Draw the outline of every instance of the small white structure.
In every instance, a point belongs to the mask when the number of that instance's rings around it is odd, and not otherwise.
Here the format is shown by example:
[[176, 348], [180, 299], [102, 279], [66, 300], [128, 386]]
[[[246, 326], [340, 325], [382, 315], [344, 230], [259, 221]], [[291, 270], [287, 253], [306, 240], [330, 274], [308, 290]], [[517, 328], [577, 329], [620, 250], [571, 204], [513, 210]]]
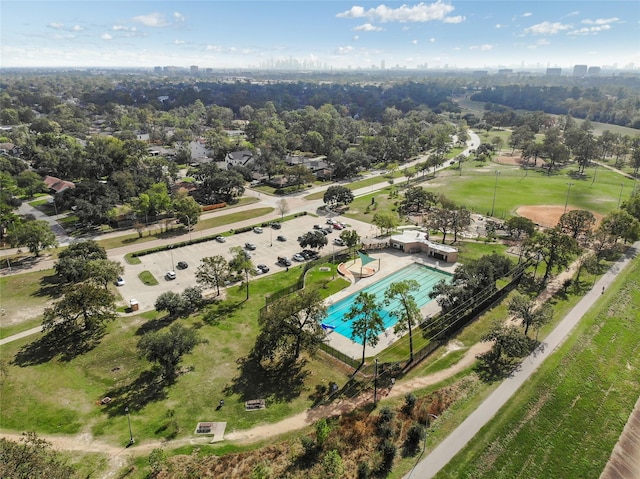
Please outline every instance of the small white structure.
[[428, 234], [424, 232], [416, 230], [405, 230], [400, 234], [391, 236], [390, 243], [391, 247], [411, 254], [423, 252], [436, 259], [451, 263], [457, 262], [458, 254], [458, 249], [451, 246], [433, 242], [428, 239]]

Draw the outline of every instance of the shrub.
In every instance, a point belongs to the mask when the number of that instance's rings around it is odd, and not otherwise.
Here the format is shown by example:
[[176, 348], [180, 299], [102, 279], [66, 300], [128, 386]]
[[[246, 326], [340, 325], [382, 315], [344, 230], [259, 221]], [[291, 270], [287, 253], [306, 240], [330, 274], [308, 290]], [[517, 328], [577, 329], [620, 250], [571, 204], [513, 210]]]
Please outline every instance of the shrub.
[[363, 461], [364, 462], [359, 462], [357, 468], [357, 479], [367, 479], [370, 477], [371, 473], [371, 469], [368, 463]]
[[403, 454], [405, 457], [409, 456], [413, 456], [418, 453], [419, 447], [421, 442], [426, 436], [425, 430], [423, 426], [419, 424], [413, 424], [409, 429], [403, 445]]
[[387, 473], [391, 471], [393, 464], [395, 458], [397, 453], [397, 447], [393, 442], [389, 440], [385, 440], [380, 444], [379, 449], [382, 454], [382, 461], [379, 468], [380, 472]]
[[405, 396], [405, 403], [402, 410], [406, 415], [411, 416], [415, 407], [417, 400], [416, 396], [414, 394], [410, 393]]

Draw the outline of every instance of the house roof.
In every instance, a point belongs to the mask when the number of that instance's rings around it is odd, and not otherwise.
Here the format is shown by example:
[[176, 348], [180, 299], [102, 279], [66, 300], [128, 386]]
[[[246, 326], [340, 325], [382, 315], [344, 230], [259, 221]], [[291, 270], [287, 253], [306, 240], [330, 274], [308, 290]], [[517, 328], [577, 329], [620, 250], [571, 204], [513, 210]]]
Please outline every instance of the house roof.
[[75, 184], [73, 182], [62, 180], [58, 178], [51, 176], [46, 176], [43, 181], [48, 188], [54, 190], [57, 194], [67, 189], [71, 188], [75, 188]]

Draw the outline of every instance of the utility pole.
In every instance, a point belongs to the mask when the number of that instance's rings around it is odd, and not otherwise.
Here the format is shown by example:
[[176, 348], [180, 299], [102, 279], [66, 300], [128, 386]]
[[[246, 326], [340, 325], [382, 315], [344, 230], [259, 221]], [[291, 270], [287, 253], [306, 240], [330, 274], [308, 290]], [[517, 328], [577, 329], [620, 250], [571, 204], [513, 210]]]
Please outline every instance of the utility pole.
[[568, 187], [566, 199], [564, 208], [564, 212], [562, 213], [566, 213], [567, 209], [569, 196], [570, 190], [573, 185], [573, 183], [567, 183]]
[[497, 189], [498, 177], [500, 173], [501, 172], [497, 171], [495, 173], [495, 179], [494, 190], [492, 206], [491, 213], [490, 217], [491, 215], [493, 218], [495, 205], [496, 195]]
[[619, 196], [618, 205], [618, 210], [620, 207], [622, 194], [623, 192], [624, 185], [622, 182], [620, 185], [621, 187]]

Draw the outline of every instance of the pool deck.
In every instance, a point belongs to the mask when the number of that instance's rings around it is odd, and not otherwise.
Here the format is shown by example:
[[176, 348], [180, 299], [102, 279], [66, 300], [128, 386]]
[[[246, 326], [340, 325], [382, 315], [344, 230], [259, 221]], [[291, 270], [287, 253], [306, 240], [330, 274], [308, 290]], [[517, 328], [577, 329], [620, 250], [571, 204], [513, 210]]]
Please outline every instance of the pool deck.
[[[393, 250], [371, 251], [370, 256], [380, 261], [380, 270], [371, 277], [358, 278], [348, 287], [328, 298], [326, 304], [332, 304], [378, 281], [382, 278], [413, 263], [421, 264], [453, 274], [458, 263], [447, 263], [430, 258], [425, 253], [410, 254]], [[327, 336], [328, 342], [332, 347], [357, 360], [362, 357], [362, 345], [354, 342], [338, 333], [329, 332]], [[379, 342], [375, 347], [367, 346], [365, 352], [367, 357], [375, 356], [385, 349], [399, 338], [393, 331], [392, 326], [379, 336]], [[433, 315], [441, 309], [436, 301], [431, 301], [421, 309], [422, 316]], [[378, 269], [378, 261], [369, 264]], [[357, 258], [356, 265], [360, 262]]]

